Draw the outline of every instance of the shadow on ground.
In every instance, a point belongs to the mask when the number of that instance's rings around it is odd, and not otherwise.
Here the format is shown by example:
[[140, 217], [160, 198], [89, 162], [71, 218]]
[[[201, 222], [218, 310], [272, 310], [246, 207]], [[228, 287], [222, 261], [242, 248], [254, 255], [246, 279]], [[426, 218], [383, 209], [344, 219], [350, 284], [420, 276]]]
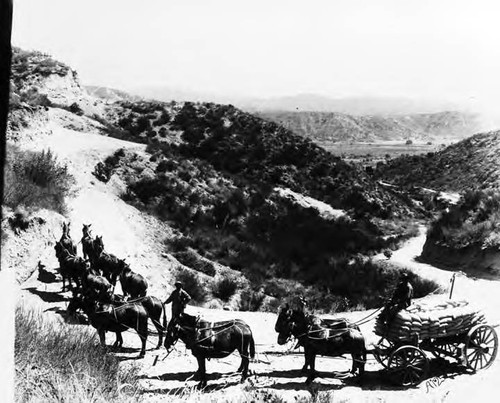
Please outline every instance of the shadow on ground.
[[24, 289], [26, 290], [33, 294], [38, 296], [45, 302], [51, 303], [55, 302], [59, 302], [68, 301], [67, 297], [62, 295], [58, 292], [48, 291], [41, 291], [39, 290], [35, 287], [31, 287]]

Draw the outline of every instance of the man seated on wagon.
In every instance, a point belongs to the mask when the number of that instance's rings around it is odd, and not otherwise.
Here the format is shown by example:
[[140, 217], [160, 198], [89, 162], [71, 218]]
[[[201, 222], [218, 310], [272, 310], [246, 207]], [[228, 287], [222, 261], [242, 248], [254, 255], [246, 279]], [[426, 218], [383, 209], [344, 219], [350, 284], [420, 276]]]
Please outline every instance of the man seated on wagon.
[[407, 272], [403, 272], [400, 277], [400, 280], [391, 298], [385, 307], [381, 314], [381, 318], [384, 324], [389, 324], [399, 311], [408, 307], [411, 305], [411, 300], [413, 296], [413, 288], [409, 280], [409, 276]]

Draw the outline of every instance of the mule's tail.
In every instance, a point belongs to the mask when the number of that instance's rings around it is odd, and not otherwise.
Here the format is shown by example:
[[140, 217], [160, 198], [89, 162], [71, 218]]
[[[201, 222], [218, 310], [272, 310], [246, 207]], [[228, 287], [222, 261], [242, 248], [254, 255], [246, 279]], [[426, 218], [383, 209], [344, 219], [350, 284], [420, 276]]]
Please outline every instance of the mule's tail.
[[250, 334], [250, 346], [249, 344], [250, 352], [250, 358], [253, 359], [254, 359], [255, 355], [255, 345], [254, 341], [253, 336], [254, 335]]

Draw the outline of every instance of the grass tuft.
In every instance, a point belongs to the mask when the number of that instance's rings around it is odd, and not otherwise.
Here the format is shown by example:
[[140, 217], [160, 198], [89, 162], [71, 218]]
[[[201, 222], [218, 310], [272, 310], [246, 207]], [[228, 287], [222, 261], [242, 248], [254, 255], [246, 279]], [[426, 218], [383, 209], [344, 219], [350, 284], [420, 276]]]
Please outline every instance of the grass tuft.
[[97, 341], [93, 330], [45, 319], [40, 311], [30, 309], [23, 305], [17, 305], [15, 315], [16, 334], [15, 339], [15, 384], [16, 402], [41, 402], [60, 401], [83, 402], [107, 402], [111, 401], [132, 402], [139, 401], [136, 369], [132, 368], [125, 372], [119, 372], [119, 361], [116, 357], [107, 354]]

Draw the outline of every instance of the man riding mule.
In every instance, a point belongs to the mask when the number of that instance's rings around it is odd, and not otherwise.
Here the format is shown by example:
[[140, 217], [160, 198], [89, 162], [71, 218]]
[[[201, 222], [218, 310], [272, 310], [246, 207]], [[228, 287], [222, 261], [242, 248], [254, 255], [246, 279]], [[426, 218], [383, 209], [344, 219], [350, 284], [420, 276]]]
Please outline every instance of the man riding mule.
[[249, 358], [254, 358], [255, 352], [255, 345], [252, 333], [250, 328], [244, 321], [237, 319], [220, 322], [211, 322], [186, 314], [182, 314], [173, 318], [168, 326], [167, 333], [164, 346], [169, 349], [176, 343], [178, 339], [181, 339], [196, 358], [198, 362], [198, 369], [197, 373], [200, 377], [199, 387], [205, 387], [207, 383], [206, 374], [205, 360], [212, 358], [223, 358], [228, 356], [237, 349], [241, 357], [241, 362], [238, 372], [242, 372], [242, 382], [246, 379], [248, 375]]
[[278, 332], [278, 344], [283, 345], [293, 335], [304, 348], [305, 363], [303, 370], [310, 366], [310, 372], [306, 382], [311, 383], [315, 377], [315, 359], [316, 355], [334, 356], [340, 356], [347, 353], [351, 354], [353, 361], [351, 373], [355, 373], [357, 369], [361, 377], [364, 372], [364, 367], [366, 360], [366, 347], [364, 338], [357, 326], [342, 319], [336, 322], [332, 321], [326, 322], [313, 315], [306, 316], [302, 309], [292, 309], [287, 303], [280, 311], [275, 327], [276, 332]]

